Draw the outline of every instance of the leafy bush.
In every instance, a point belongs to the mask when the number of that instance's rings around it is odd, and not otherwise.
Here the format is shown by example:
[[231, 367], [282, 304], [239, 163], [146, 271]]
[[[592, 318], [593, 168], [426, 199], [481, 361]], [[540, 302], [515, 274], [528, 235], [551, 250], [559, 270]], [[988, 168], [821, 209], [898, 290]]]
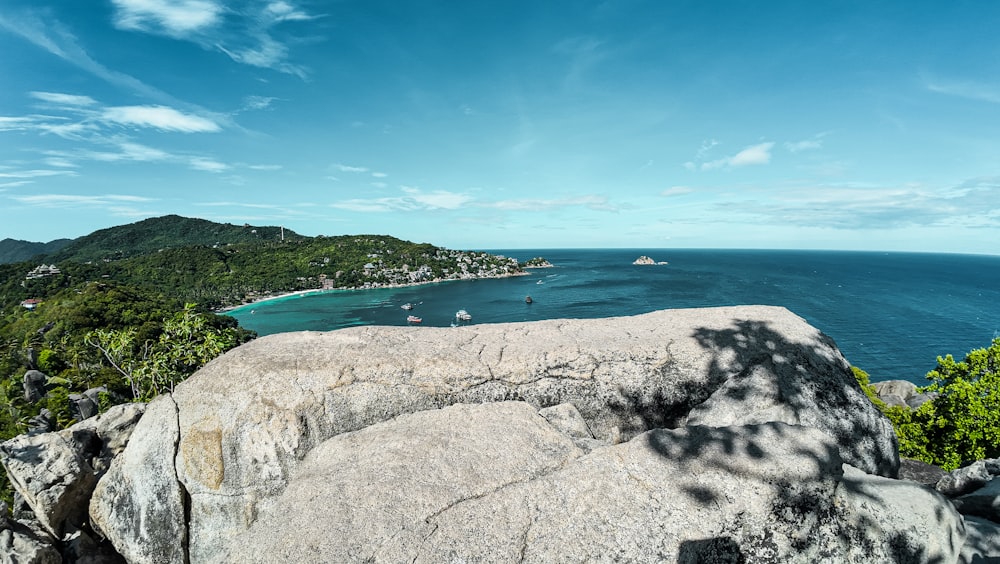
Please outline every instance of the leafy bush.
[[972, 350], [962, 361], [957, 361], [950, 355], [937, 358], [937, 367], [926, 375], [932, 383], [919, 391], [940, 394], [915, 410], [901, 407], [882, 408], [892, 422], [898, 436], [901, 456], [918, 459], [951, 470], [981, 459], [1000, 457], [1000, 338], [995, 338], [989, 348]]

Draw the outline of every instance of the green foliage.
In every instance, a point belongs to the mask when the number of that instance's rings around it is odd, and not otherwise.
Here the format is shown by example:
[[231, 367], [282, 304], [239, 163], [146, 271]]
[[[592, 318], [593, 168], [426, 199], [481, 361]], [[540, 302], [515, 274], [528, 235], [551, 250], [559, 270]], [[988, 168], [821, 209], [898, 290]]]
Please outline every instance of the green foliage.
[[883, 412], [887, 405], [879, 398], [875, 389], [874, 385], [871, 384], [869, 374], [860, 368], [852, 366], [851, 369], [859, 385], [862, 390], [873, 404]]
[[214, 327], [207, 316], [196, 311], [194, 304], [186, 304], [182, 311], [164, 320], [162, 331], [156, 340], [140, 341], [135, 330], [131, 328], [116, 330], [94, 330], [85, 337], [87, 344], [99, 350], [104, 357], [122, 376], [129, 385], [135, 401], [148, 401], [159, 394], [168, 391], [210, 360], [243, 342], [248, 335], [233, 327]]
[[989, 348], [973, 350], [961, 361], [957, 361], [950, 355], [937, 358], [937, 367], [926, 375], [932, 384], [919, 390], [939, 394], [915, 410], [899, 407], [886, 408], [884, 412], [894, 425], [899, 440], [901, 456], [918, 459], [951, 470], [981, 459], [1000, 457], [1000, 338], [996, 338]]

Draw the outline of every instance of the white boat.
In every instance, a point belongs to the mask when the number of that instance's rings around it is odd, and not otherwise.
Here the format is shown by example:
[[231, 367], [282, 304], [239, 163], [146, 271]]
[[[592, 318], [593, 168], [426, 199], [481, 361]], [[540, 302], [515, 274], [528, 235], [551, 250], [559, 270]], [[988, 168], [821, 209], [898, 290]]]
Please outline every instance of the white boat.
[[412, 310], [414, 307], [415, 306], [411, 303], [407, 303], [400, 306], [400, 307], [405, 310]]
[[462, 309], [456, 312], [455, 316], [456, 320], [463, 321], [467, 321], [471, 320], [472, 316], [466, 310]]
[[407, 322], [411, 324], [418, 324], [422, 323], [422, 318], [413, 315], [409, 315], [407, 318]]

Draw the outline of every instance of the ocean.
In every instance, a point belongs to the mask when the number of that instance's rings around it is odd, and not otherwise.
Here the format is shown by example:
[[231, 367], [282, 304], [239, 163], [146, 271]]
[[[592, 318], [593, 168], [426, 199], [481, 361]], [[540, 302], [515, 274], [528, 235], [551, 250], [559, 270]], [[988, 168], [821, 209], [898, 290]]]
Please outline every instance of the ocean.
[[[529, 321], [560, 318], [597, 318], [638, 314], [661, 309], [753, 304], [785, 306], [834, 339], [848, 361], [870, 373], [872, 380], [902, 379], [925, 385], [925, 374], [935, 367], [938, 354], [962, 357], [970, 350], [987, 346], [1000, 332], [1000, 257], [975, 255], [814, 251], [626, 249], [541, 249], [537, 250], [489, 250], [524, 261], [538, 255], [547, 258], [555, 267], [531, 270], [528, 276], [499, 279], [456, 281], [400, 288], [316, 293], [257, 303], [230, 312], [242, 325], [263, 335], [298, 330], [326, 331], [356, 325], [406, 325], [409, 313], [422, 317], [422, 326], [450, 326], [458, 309], [468, 310], [473, 324]], [[642, 254], [669, 264], [637, 266], [631, 263]], [[400, 308], [404, 303], [415, 304], [411, 312]]]

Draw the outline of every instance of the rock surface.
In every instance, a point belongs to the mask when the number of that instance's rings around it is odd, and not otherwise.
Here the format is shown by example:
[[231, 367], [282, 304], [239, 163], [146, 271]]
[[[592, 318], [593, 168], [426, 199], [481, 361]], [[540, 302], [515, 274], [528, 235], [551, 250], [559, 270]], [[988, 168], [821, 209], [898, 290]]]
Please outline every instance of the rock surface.
[[913, 562], [954, 561], [965, 535], [961, 519], [937, 493], [917, 485], [869, 475], [841, 463], [834, 440], [820, 430], [778, 423], [719, 428], [699, 426], [647, 432], [624, 444], [604, 447], [585, 455], [523, 401], [470, 406], [457, 406], [407, 415], [326, 441], [304, 458], [290, 487], [259, 507], [256, 523], [230, 543], [224, 562], [310, 561], [317, 559], [348, 562], [553, 561], [698, 562], [712, 561], [785, 562], [851, 561], [890, 562], [903, 553]]
[[936, 490], [949, 497], [956, 497], [976, 490], [984, 486], [996, 476], [1000, 475], [1000, 459], [986, 459], [977, 461], [967, 466], [954, 470], [940, 479], [936, 485]]
[[987, 564], [1000, 562], [1000, 525], [994, 522], [976, 517], [966, 516], [965, 521], [967, 533], [967, 539], [960, 553], [959, 564]]
[[[375, 469], [367, 495], [342, 486], [336, 495], [372, 496], [370, 504], [344, 509], [359, 519], [403, 527], [367, 541], [347, 530], [342, 550], [388, 558], [432, 533], [424, 518], [461, 500], [447, 518], [487, 494], [505, 509], [492, 511], [498, 532], [478, 531], [484, 546], [522, 547], [524, 543], [505, 544], [512, 529], [524, 534], [524, 520], [551, 502], [533, 550], [546, 555], [562, 533], [556, 525], [566, 510], [600, 537], [578, 557], [618, 546], [619, 539], [647, 561], [659, 550], [673, 551], [678, 558], [701, 554], [708, 547], [733, 546], [745, 555], [776, 550], [815, 555], [810, 543], [852, 554], [841, 540], [812, 540], [828, 515], [786, 505], [787, 537], [775, 541], [750, 514], [773, 515], [763, 506], [783, 500], [809, 499], [840, 515], [830, 526], [858, 532], [855, 522], [882, 522], [845, 501], [835, 504], [843, 462], [873, 474], [895, 477], [899, 464], [894, 432], [858, 387], [846, 361], [827, 337], [782, 307], [749, 306], [656, 312], [635, 317], [440, 328], [360, 327], [325, 333], [278, 334], [258, 339], [211, 362], [145, 415], [128, 448], [112, 465], [91, 502], [91, 517], [129, 559], [140, 562], [152, 547], [187, 536], [190, 544], [165, 561], [213, 562], [255, 543], [250, 533], [281, 517], [307, 526], [329, 518], [322, 503], [309, 506], [313, 512], [279, 510], [286, 496], [305, 495], [311, 475], [336, 480], [320, 460], [341, 460], [335, 473], [360, 474], [369, 458], [386, 461], [385, 451], [403, 457], [437, 477], [424, 482], [402, 470], [380, 483], [376, 472], [394, 467], [387, 462]], [[684, 522], [705, 520], [699, 536], [662, 529], [663, 546], [640, 540], [674, 502], [693, 512]], [[400, 422], [432, 416], [446, 421], [427, 424], [424, 447], [385, 430]], [[632, 520], [620, 532], [612, 513], [598, 511], [598, 504], [634, 505]], [[469, 404], [485, 404], [504, 407], [503, 425], [490, 427]], [[677, 467], [701, 456], [706, 478], [676, 479]], [[503, 457], [521, 448], [542, 466], [517, 469]], [[578, 487], [588, 472], [603, 473], [609, 492]], [[304, 561], [322, 559], [312, 548], [338, 535], [306, 540]], [[442, 535], [427, 547], [450, 547], [461, 538]], [[453, 411], [478, 421], [477, 428], [456, 422]], [[474, 440], [476, 448], [440, 449]], [[936, 541], [928, 540], [921, 553], [934, 554]], [[945, 518], [944, 535], [958, 535]], [[951, 509], [929, 501], [945, 517]], [[871, 550], [881, 550], [879, 528]], [[428, 463], [455, 458], [439, 469]], [[463, 531], [461, 517], [448, 530]], [[704, 447], [690, 438], [706, 434]], [[657, 452], [658, 440], [673, 454]], [[417, 461], [422, 452], [440, 453]], [[520, 436], [525, 424], [533, 437]]]

